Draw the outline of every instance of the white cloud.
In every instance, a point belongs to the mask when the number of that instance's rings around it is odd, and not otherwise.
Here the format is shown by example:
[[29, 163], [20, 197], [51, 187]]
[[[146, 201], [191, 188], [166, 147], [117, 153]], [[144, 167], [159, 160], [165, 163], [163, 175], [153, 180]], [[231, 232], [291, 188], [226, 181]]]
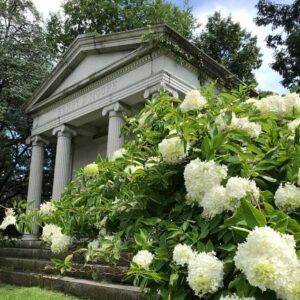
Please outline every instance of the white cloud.
[[257, 27], [253, 20], [257, 13], [257, 12], [253, 4], [245, 5], [244, 1], [240, 1], [240, 6], [238, 6], [239, 2], [232, 0], [223, 2], [213, 1], [207, 3], [206, 7], [196, 8], [195, 10], [195, 14], [197, 18], [202, 25], [206, 24], [208, 17], [216, 11], [220, 11], [223, 17], [231, 15], [233, 20], [241, 24], [242, 28], [246, 28], [247, 31], [257, 36], [258, 44], [261, 50], [262, 55], [262, 66], [257, 70], [255, 70], [255, 75], [259, 85], [258, 87], [263, 90], [270, 90], [279, 93], [285, 93], [288, 91], [281, 84], [282, 77], [269, 66], [273, 59], [273, 50], [266, 47], [265, 37], [271, 32], [270, 27]]
[[62, 0], [33, 0], [33, 2], [35, 5], [37, 9], [42, 15], [44, 19], [47, 19], [49, 17], [49, 13], [52, 12], [56, 12], [59, 10], [62, 3]]

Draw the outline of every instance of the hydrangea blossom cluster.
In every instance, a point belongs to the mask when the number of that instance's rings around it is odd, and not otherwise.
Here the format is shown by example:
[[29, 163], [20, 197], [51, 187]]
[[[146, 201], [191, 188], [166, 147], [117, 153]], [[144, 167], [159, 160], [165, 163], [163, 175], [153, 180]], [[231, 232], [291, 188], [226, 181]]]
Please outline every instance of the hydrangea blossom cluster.
[[252, 138], [256, 138], [257, 137], [261, 134], [262, 130], [261, 125], [254, 122], [250, 122], [247, 117], [238, 118], [233, 111], [232, 115], [232, 119], [230, 125], [226, 124], [224, 117], [225, 110], [218, 115], [218, 116], [215, 121], [215, 125], [216, 124], [219, 131], [234, 130], [232, 129], [242, 130], [248, 133]]
[[111, 160], [112, 161], [114, 161], [120, 158], [123, 158], [124, 154], [128, 153], [127, 152], [127, 150], [123, 148], [116, 150], [113, 154]]
[[288, 183], [284, 185], [281, 184], [277, 190], [274, 197], [275, 199], [275, 203], [277, 207], [285, 212], [290, 213], [295, 211], [300, 208], [300, 188], [295, 186], [294, 184]]
[[62, 229], [56, 225], [52, 224], [46, 224], [43, 228], [42, 237], [41, 235], [42, 240], [46, 242], [51, 244], [51, 251], [54, 253], [60, 253], [66, 251], [72, 243], [72, 238], [62, 233]]
[[[295, 288], [300, 280], [297, 276], [299, 268], [299, 262], [295, 251], [296, 244], [293, 236], [279, 233], [267, 226], [265, 227], [257, 227], [252, 231], [249, 234], [245, 242], [239, 245], [234, 259], [236, 267], [238, 268], [246, 275], [247, 279], [252, 286], [258, 287], [263, 291], [270, 289], [279, 294], [281, 298], [289, 300], [294, 299], [293, 296], [300, 292]], [[287, 293], [292, 293], [293, 297], [287, 297]]]
[[231, 177], [228, 181], [225, 187], [221, 186], [217, 186], [206, 192], [200, 205], [203, 207], [203, 217], [210, 219], [219, 214], [225, 211], [235, 212], [240, 205], [240, 200], [247, 196], [249, 192], [252, 196], [252, 201], [254, 199], [258, 200], [259, 196], [259, 190], [256, 185], [254, 181], [245, 178], [237, 177]]
[[255, 298], [253, 297], [243, 297], [241, 298], [236, 295], [232, 295], [230, 296], [221, 296], [220, 300], [255, 300]]
[[174, 262], [178, 265], [183, 266], [189, 263], [190, 259], [191, 259], [194, 257], [194, 253], [195, 254], [190, 246], [183, 244], [179, 244], [177, 245], [176, 245], [173, 251], [173, 258]]
[[195, 294], [201, 298], [208, 294], [214, 293], [223, 286], [223, 282], [224, 268], [223, 263], [216, 257], [214, 253], [206, 253], [202, 252], [195, 255], [193, 259], [189, 261], [188, 268], [188, 275], [187, 280], [189, 285], [193, 290]]
[[250, 192], [254, 198], [258, 199], [259, 195], [259, 191], [254, 181], [245, 178], [237, 177], [231, 177], [228, 181], [226, 187], [221, 186], [221, 182], [227, 175], [227, 166], [219, 165], [212, 160], [207, 162], [196, 159], [187, 164], [184, 172], [185, 184], [187, 192], [187, 197], [190, 201], [198, 203], [199, 206], [203, 207], [203, 217], [210, 219], [219, 214], [225, 211], [230, 211], [234, 212], [240, 205], [240, 200], [245, 197]]
[[272, 112], [282, 117], [293, 112], [293, 108], [296, 108], [299, 112], [300, 110], [300, 96], [296, 93], [292, 93], [282, 97], [278, 95], [271, 95], [256, 101], [252, 102], [262, 113], [268, 112]]
[[287, 124], [288, 128], [292, 133], [291, 138], [293, 139], [295, 135], [295, 131], [296, 129], [300, 124], [300, 118], [298, 118], [292, 121]]
[[201, 205], [202, 200], [205, 193], [212, 188], [216, 186], [220, 185], [221, 181], [227, 176], [227, 167], [223, 165], [219, 165], [212, 160], [208, 161], [202, 161], [198, 158], [193, 160], [185, 167], [184, 174], [185, 183], [187, 194], [188, 199]]
[[167, 139], [163, 139], [161, 143], [158, 145], [159, 151], [161, 154], [163, 158], [163, 160], [169, 164], [176, 164], [181, 162], [187, 155], [187, 148], [185, 152], [184, 142], [178, 137], [174, 137]]
[[86, 165], [83, 170], [83, 171], [85, 175], [90, 177], [94, 177], [98, 174], [99, 170], [98, 165], [96, 163], [92, 163], [87, 165]]
[[67, 250], [72, 243], [72, 238], [69, 236], [63, 234], [59, 234], [61, 235], [54, 236], [52, 240], [51, 247], [51, 251], [54, 253], [61, 253]]
[[149, 270], [150, 264], [152, 263], [154, 256], [152, 253], [147, 250], [141, 250], [133, 257], [132, 261], [146, 270]]
[[259, 190], [256, 185], [256, 184], [253, 180], [245, 179], [247, 178], [235, 177], [231, 177], [228, 181], [226, 185], [226, 196], [229, 201], [230, 202], [232, 207], [232, 211], [236, 210], [239, 206], [240, 202], [238, 201], [243, 198], [249, 193], [251, 193], [254, 198], [257, 199], [259, 198]]
[[184, 100], [180, 106], [180, 110], [184, 113], [185, 112], [191, 111], [198, 110], [202, 109], [206, 104], [207, 102], [206, 98], [202, 96], [198, 90], [193, 90], [189, 92], [186, 95]]
[[51, 201], [47, 201], [49, 202], [46, 202], [40, 205], [40, 210], [41, 214], [47, 216], [51, 216], [56, 210], [57, 209], [55, 205]]
[[203, 207], [203, 211], [202, 216], [206, 219], [211, 219], [215, 216], [227, 210], [231, 210], [230, 204], [227, 200], [226, 192], [226, 188], [220, 185], [217, 186], [213, 188], [212, 188], [205, 193], [202, 201], [201, 202], [201, 206]]
[[198, 253], [192, 250], [190, 246], [183, 244], [179, 244], [174, 247], [173, 253], [173, 258], [174, 262], [178, 265], [183, 266], [187, 265], [188, 269], [188, 275], [187, 280], [189, 285], [196, 295], [200, 297], [200, 298], [208, 294], [216, 292], [219, 288], [223, 286], [223, 282], [224, 268], [222, 261], [217, 258], [213, 252], [209, 253], [202, 252]]
[[16, 225], [16, 219], [13, 209], [9, 209], [11, 208], [5, 210], [5, 215], [6, 215], [1, 224], [0, 227], [1, 230], [5, 230], [9, 225]]

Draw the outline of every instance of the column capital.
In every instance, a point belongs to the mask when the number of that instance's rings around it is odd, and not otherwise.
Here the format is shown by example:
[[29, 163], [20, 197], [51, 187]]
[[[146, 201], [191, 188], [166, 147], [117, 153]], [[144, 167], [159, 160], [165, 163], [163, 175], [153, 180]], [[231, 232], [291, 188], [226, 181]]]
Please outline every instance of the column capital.
[[71, 127], [64, 124], [62, 125], [57, 127], [52, 130], [52, 134], [54, 135], [70, 137], [78, 135], [77, 134], [77, 132], [72, 128]]
[[32, 144], [32, 146], [45, 146], [50, 144], [50, 141], [44, 137], [40, 135], [33, 135], [29, 137], [26, 140], [26, 144]]
[[129, 106], [123, 103], [118, 101], [103, 108], [102, 112], [102, 116], [106, 116], [108, 114], [109, 116], [113, 115], [110, 113], [123, 113], [121, 112], [131, 113], [131, 110]]
[[144, 97], [145, 99], [149, 99], [151, 98], [162, 89], [168, 92], [174, 97], [178, 98], [178, 92], [174, 89], [170, 87], [163, 82], [161, 82], [153, 86], [146, 88], [144, 92]]

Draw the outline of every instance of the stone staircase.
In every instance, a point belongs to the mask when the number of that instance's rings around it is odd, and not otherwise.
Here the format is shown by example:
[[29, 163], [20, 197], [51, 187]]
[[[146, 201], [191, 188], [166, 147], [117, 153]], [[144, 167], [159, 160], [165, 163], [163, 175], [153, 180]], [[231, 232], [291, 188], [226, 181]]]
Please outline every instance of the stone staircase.
[[[130, 285], [122, 283], [121, 278], [128, 269], [128, 265], [125, 261], [121, 261], [119, 265], [115, 266], [111, 266], [105, 263], [94, 264], [90, 264], [86, 266], [85, 272], [75, 272], [66, 276], [61, 276], [55, 275], [44, 268], [52, 264], [51, 258], [58, 258], [63, 259], [66, 254], [62, 255], [54, 256], [49, 249], [43, 248], [40, 242], [36, 241], [19, 241], [12, 246], [0, 248], [0, 281], [10, 284], [25, 286], [38, 286], [59, 291], [79, 297], [84, 297], [89, 299], [102, 300], [141, 300], [145, 299], [139, 291], [139, 289]], [[91, 272], [97, 276], [97, 281], [91, 280]], [[80, 258], [75, 257], [76, 264], [80, 267]]]

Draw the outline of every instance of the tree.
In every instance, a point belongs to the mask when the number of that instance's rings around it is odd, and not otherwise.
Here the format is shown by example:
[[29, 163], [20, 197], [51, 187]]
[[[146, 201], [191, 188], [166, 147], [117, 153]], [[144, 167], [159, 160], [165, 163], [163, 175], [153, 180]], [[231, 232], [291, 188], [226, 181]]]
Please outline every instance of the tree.
[[240, 24], [233, 22], [231, 17], [222, 18], [220, 12], [216, 12], [211, 16], [209, 17], [205, 28], [195, 40], [196, 45], [207, 54], [223, 65], [242, 80], [247, 83], [255, 82], [255, 78], [252, 70], [259, 68], [262, 62], [261, 57], [260, 50], [257, 45], [257, 38], [252, 36], [246, 30], [241, 28]]
[[22, 106], [49, 71], [51, 66], [49, 53], [40, 21], [40, 17], [33, 4], [30, 0], [0, 0], [0, 138], [1, 142], [0, 153], [0, 202], [3, 203], [16, 199], [25, 198], [27, 190], [27, 185], [28, 171], [30, 160], [30, 146], [26, 145], [25, 140], [30, 134], [31, 125], [30, 120], [22, 110]]
[[282, 84], [286, 87], [291, 87], [296, 84], [300, 85], [300, 6], [300, 0], [295, 0], [294, 3], [289, 5], [285, 4], [276, 4], [270, 1], [264, 0], [260, 0], [257, 4], [258, 14], [256, 20], [256, 24], [259, 26], [263, 26], [272, 25], [272, 30], [278, 29], [280, 28], [284, 30], [279, 33], [271, 34], [266, 38], [267, 46], [274, 49], [274, 56], [275, 60], [271, 65], [273, 69], [283, 76]]
[[79, 34], [91, 32], [97, 32], [101, 34], [107, 34], [113, 32], [123, 31], [157, 24], [168, 24], [187, 38], [191, 38], [193, 31], [197, 26], [196, 21], [192, 13], [192, 9], [186, 1], [183, 9], [169, 2], [161, 0], [118, 0], [114, 1], [106, 0], [67, 0], [63, 6], [63, 18], [58, 13], [51, 15], [50, 19], [47, 24], [47, 41], [49, 46], [53, 49], [56, 54], [61, 54]]

